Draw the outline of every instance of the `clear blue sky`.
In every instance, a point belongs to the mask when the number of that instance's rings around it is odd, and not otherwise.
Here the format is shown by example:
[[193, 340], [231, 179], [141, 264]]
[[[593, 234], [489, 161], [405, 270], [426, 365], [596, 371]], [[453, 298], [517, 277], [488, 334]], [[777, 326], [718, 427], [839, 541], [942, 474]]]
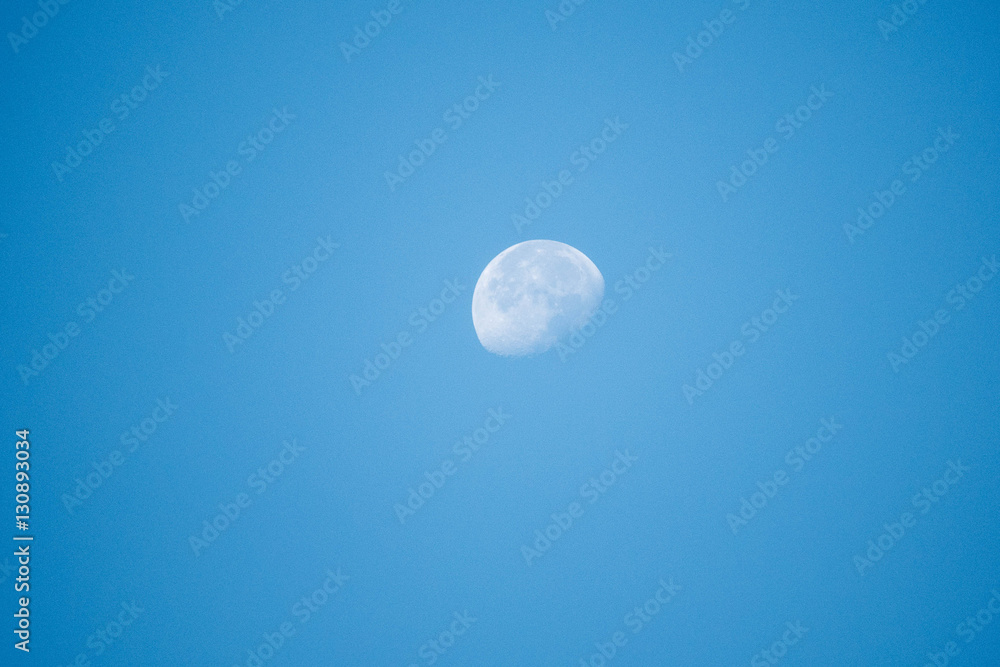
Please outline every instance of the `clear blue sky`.
[[[30, 35], [0, 44], [3, 323], [0, 327], [5, 468], [13, 471], [14, 429], [32, 430], [32, 653], [47, 664], [248, 666], [267, 635], [288, 631], [268, 665], [597, 665], [601, 646], [615, 665], [771, 665], [759, 652], [795, 638], [781, 664], [922, 664], [954, 641], [954, 664], [983, 665], [1000, 661], [1000, 624], [959, 630], [1000, 588], [996, 531], [1000, 280], [985, 280], [997, 252], [999, 43], [996, 8], [985, 2], [928, 0], [890, 32], [893, 4], [855, 1], [790, 6], [764, 0], [584, 3], [558, 22], [556, 0], [499, 3], [413, 2], [268, 3], [248, 0], [219, 15], [221, 3], [69, 2], [35, 31], [24, 27], [40, 5], [18, 0], [0, 10], [1, 32]], [[578, 247], [601, 269], [615, 310], [575, 354], [504, 360], [481, 349], [471, 324], [471, 294], [480, 271], [503, 248], [538, 237]], [[561, 193], [526, 226], [512, 220], [566, 170]], [[636, 290], [621, 281], [646, 264], [651, 248], [673, 256]], [[387, 23], [355, 54], [339, 46], [378, 18]], [[540, 530], [573, 520], [541, 555], [528, 557]], [[891, 205], [861, 231], [847, 229], [880, 197]], [[10, 576], [0, 583], [2, 609], [14, 610]], [[17, 665], [8, 616], [3, 662]], [[740, 524], [741, 499], [767, 504]], [[13, 483], [5, 472], [2, 493], [13, 523]], [[361, 384], [367, 360], [387, 367]]]

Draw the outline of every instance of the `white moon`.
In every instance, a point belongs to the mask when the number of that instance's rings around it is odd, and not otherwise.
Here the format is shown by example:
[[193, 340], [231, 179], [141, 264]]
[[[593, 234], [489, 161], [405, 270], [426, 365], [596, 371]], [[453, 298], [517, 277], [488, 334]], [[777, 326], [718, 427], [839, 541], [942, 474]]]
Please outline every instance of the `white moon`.
[[604, 279], [595, 264], [580, 251], [566, 244], [549, 240], [531, 240], [509, 247], [494, 258], [486, 267], [477, 281], [472, 300], [472, 318], [477, 335], [484, 348], [497, 355], [518, 356], [544, 352], [565, 336], [585, 323], [598, 308], [604, 295]]

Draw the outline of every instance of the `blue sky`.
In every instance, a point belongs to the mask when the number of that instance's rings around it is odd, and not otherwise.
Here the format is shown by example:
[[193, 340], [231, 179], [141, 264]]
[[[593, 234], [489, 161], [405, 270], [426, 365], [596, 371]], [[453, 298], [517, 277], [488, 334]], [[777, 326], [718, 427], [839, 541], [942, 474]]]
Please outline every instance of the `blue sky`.
[[[206, 1], [180, 4], [69, 1], [24, 41], [6, 38], [0, 71], [3, 287], [2, 392], [12, 470], [15, 429], [32, 430], [32, 650], [50, 664], [249, 664], [269, 635], [278, 648], [265, 665], [596, 665], [622, 632], [609, 664], [774, 664], [761, 653], [794, 636], [782, 664], [922, 664], [955, 641], [955, 664], [990, 664], [1000, 653], [1000, 626], [960, 626], [991, 602], [997, 571], [997, 281], [989, 279], [998, 249], [998, 42], [995, 10], [985, 2], [927, 0], [893, 27], [891, 2], [781, 7], [771, 1], [564, 4], [565, 22], [546, 18], [557, 3], [241, 3], [227, 12]], [[469, 310], [476, 278], [492, 257], [517, 242], [541, 238], [566, 242], [587, 255], [603, 273], [615, 310], [575, 354], [511, 359], [490, 355], [477, 341]], [[349, 378], [403, 334], [411, 341], [369, 385], [356, 392]], [[573, 181], [526, 227], [513, 219], [565, 169]], [[19, 0], [0, 11], [2, 32], [19, 33], [40, 5]], [[651, 247], [672, 257], [637, 290], [614, 289], [646, 263]], [[435, 150], [399, 184], [384, 175], [430, 139]], [[844, 229], [895, 187], [891, 206], [862, 233]], [[388, 23], [349, 59], [340, 45], [377, 18]], [[436, 479], [441, 487], [401, 523], [396, 506]], [[537, 559], [523, 555], [548, 526], [574, 520]], [[609, 122], [623, 129], [599, 156], [579, 157]], [[460, 296], [432, 321], [422, 314], [450, 283]], [[634, 611], [658, 596], [670, 600], [639, 625]], [[746, 523], [732, 522], [744, 499], [762, 504]], [[111, 643], [98, 637], [121, 616], [132, 620]], [[701, 394], [684, 393], [701, 372], [717, 376]], [[733, 166], [752, 175], [722, 197]], [[86, 157], [66, 159], [89, 136], [101, 140]], [[858, 563], [880, 538], [888, 546], [870, 566]], [[712, 368], [738, 340], [744, 352]]]

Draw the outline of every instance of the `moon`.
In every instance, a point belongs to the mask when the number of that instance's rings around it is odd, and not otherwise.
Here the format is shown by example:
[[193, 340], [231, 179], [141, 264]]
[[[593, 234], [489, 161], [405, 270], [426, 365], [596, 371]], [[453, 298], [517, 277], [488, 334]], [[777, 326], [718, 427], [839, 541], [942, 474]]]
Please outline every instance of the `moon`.
[[486, 266], [476, 284], [472, 300], [472, 315], [475, 331], [483, 347], [494, 354], [506, 356], [522, 356], [544, 352], [570, 333], [584, 324], [598, 309], [604, 294], [605, 284], [602, 274], [590, 259], [574, 247], [553, 240], [531, 240], [514, 245], [501, 252]]

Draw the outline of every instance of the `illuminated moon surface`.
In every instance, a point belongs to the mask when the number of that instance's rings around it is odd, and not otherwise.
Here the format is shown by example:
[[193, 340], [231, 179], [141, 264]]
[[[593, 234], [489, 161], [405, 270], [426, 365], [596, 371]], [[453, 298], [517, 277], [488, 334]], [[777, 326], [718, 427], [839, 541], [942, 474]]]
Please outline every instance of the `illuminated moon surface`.
[[544, 352], [587, 321], [598, 309], [604, 294], [604, 279], [595, 264], [580, 251], [566, 244], [549, 240], [531, 240], [509, 247], [494, 258], [486, 267], [477, 281], [472, 300], [472, 318], [477, 335], [484, 348], [493, 353], [506, 356], [520, 356]]

